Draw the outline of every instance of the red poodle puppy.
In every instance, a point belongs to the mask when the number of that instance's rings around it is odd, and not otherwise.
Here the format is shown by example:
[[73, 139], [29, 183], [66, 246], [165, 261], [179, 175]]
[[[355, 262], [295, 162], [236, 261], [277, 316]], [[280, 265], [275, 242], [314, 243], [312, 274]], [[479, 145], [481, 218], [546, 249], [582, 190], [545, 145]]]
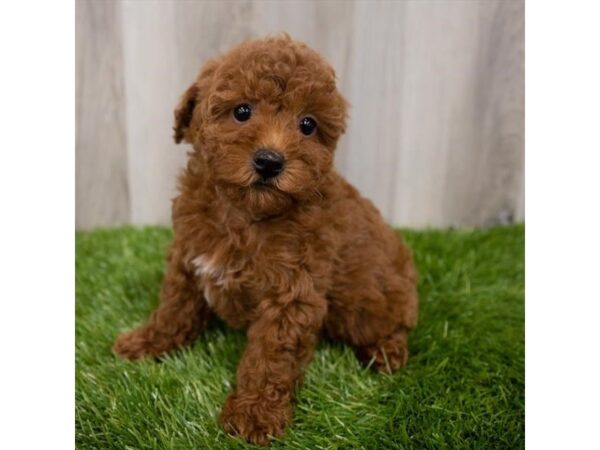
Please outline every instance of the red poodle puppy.
[[281, 436], [292, 416], [292, 397], [321, 333], [353, 346], [358, 357], [381, 371], [393, 371], [406, 364], [408, 356], [407, 333], [416, 325], [418, 306], [415, 271], [410, 251], [396, 233], [385, 224], [376, 208], [333, 169], [334, 149], [345, 128], [348, 104], [337, 90], [334, 71], [324, 59], [310, 48], [283, 35], [244, 43], [206, 64], [195, 82], [186, 90], [175, 112], [175, 140], [194, 146], [178, 184], [179, 194], [174, 200], [172, 212], [174, 240], [168, 253], [168, 267], [162, 288], [160, 304], [143, 327], [118, 337], [113, 350], [124, 358], [156, 357], [190, 343], [203, 331], [210, 313], [215, 313], [232, 327], [247, 329], [247, 345], [238, 367], [235, 390], [230, 394], [219, 418], [226, 430], [257, 444], [267, 445], [270, 436]]

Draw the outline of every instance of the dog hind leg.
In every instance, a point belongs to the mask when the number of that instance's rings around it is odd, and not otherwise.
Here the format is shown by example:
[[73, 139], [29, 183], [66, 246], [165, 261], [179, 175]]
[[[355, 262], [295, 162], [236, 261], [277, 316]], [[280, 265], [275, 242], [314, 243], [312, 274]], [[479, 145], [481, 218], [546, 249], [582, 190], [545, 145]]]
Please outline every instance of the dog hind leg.
[[367, 365], [372, 363], [372, 367], [380, 372], [387, 373], [391, 373], [405, 366], [408, 360], [409, 352], [408, 348], [407, 329], [399, 328], [391, 334], [378, 340], [375, 344], [356, 347], [355, 351], [358, 360]]
[[161, 292], [161, 304], [152, 314], [146, 324], [135, 330], [121, 334], [117, 339], [113, 347], [114, 352], [124, 358], [133, 360], [145, 357], [157, 357], [191, 343], [205, 327], [210, 312], [205, 299], [181, 261], [174, 252], [170, 253], [168, 270], [163, 282]]

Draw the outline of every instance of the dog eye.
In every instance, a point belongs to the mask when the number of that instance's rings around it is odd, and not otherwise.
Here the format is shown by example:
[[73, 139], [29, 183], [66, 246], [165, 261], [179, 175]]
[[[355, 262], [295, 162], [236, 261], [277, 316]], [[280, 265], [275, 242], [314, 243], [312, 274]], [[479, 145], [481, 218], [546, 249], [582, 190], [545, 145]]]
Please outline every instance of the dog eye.
[[311, 135], [315, 132], [317, 125], [315, 120], [310, 117], [304, 117], [300, 120], [299, 124], [299, 128], [302, 134], [306, 136], [310, 136]]
[[246, 104], [241, 104], [234, 107], [233, 111], [233, 115], [236, 121], [240, 122], [244, 122], [250, 119], [252, 111], [250, 105]]

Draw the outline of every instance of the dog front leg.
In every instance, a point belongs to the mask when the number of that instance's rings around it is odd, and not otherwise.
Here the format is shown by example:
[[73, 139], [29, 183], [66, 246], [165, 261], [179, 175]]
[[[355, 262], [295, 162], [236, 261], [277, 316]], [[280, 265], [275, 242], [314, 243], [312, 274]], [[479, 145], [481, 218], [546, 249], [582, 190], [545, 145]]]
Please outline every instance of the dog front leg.
[[265, 300], [259, 308], [258, 319], [248, 330], [248, 343], [237, 370], [236, 389], [228, 398], [220, 416], [220, 421], [228, 433], [241, 436], [250, 442], [261, 445], [268, 444], [269, 436], [281, 436], [292, 415], [291, 402], [296, 383], [301, 381], [304, 367], [312, 356], [326, 311], [326, 300], [312, 291], [312, 282], [310, 282], [310, 292], [301, 293], [301, 289], [293, 289], [291, 293]]
[[128, 359], [137, 359], [145, 357], [157, 357], [190, 343], [195, 339], [205, 326], [210, 312], [203, 295], [199, 291], [193, 276], [188, 270], [180, 257], [177, 247], [174, 243], [169, 254], [168, 269], [162, 284], [160, 305], [152, 314], [146, 324], [135, 330], [121, 334], [117, 339], [113, 347], [113, 351], [122, 357]]

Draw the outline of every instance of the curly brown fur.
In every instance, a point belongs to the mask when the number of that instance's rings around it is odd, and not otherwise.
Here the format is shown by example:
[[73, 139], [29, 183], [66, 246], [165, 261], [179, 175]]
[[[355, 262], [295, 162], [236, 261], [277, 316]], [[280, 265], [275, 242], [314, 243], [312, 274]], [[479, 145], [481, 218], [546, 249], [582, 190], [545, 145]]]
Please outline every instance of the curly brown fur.
[[[233, 327], [247, 329], [248, 344], [237, 369], [236, 386], [226, 402], [219, 419], [227, 431], [258, 444], [267, 445], [270, 436], [281, 436], [292, 415], [291, 400], [321, 333], [355, 347], [358, 358], [382, 371], [393, 371], [404, 365], [408, 359], [407, 332], [416, 326], [418, 303], [415, 271], [409, 249], [383, 221], [378, 211], [333, 169], [333, 155], [338, 140], [345, 130], [347, 104], [336, 88], [334, 71], [317, 53], [285, 35], [247, 42], [205, 65], [196, 81], [188, 88], [175, 112], [175, 140], [193, 144], [188, 163], [179, 180], [179, 194], [173, 204], [174, 241], [169, 252], [169, 267], [163, 284], [161, 304], [144, 327], [119, 337], [113, 351], [127, 358], [155, 357], [189, 343], [200, 333], [212, 311]], [[276, 177], [262, 182], [251, 163], [256, 151], [262, 148], [274, 150], [285, 158], [284, 170]], [[234, 107], [245, 102], [252, 106], [252, 116], [246, 122], [237, 122], [231, 114]], [[299, 119], [307, 115], [316, 120], [317, 133], [308, 137], [299, 132]]]

